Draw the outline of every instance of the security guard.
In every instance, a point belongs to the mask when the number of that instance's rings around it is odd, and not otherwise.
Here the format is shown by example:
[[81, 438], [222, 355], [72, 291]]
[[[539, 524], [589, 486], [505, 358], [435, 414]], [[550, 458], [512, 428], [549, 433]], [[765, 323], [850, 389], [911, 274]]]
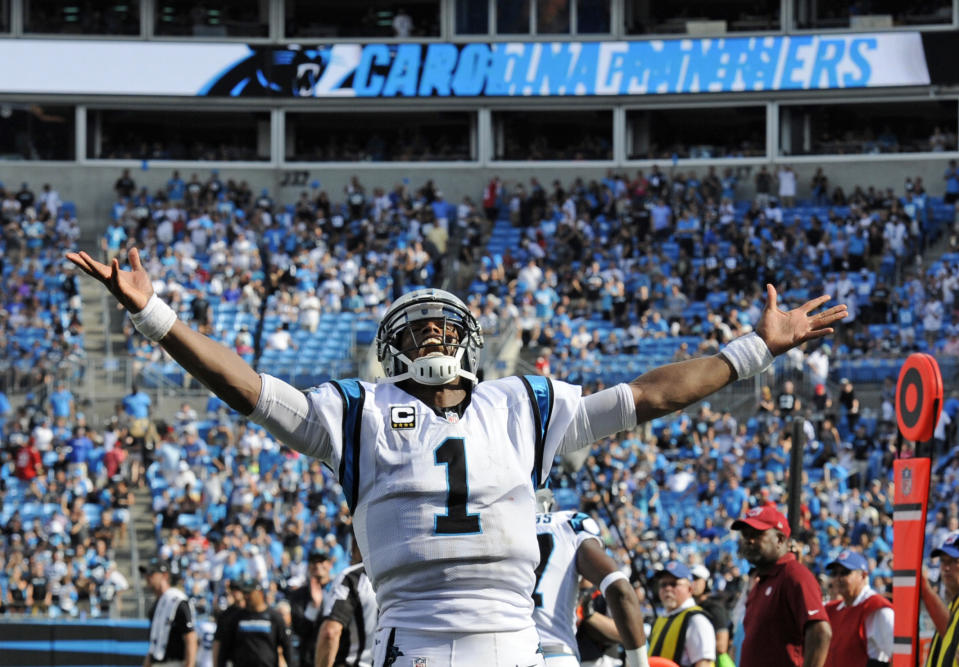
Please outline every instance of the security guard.
[[649, 655], [669, 659], [684, 667], [713, 667], [716, 659], [716, 638], [713, 626], [703, 609], [696, 604], [692, 596], [692, 574], [686, 565], [678, 561], [670, 561], [654, 578], [660, 601], [666, 613], [656, 619], [651, 630]]
[[921, 596], [937, 629], [933, 637], [925, 667], [954, 667], [959, 656], [959, 532], [953, 532], [946, 538], [941, 546], [933, 550], [930, 555], [939, 558], [941, 577], [949, 602], [947, 607], [934, 591], [925, 576], [921, 577]]

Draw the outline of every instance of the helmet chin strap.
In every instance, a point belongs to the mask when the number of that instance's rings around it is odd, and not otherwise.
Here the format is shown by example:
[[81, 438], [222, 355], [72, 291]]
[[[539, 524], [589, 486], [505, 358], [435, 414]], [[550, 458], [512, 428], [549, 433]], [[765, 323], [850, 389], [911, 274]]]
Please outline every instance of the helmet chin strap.
[[477, 380], [475, 375], [461, 367], [461, 360], [466, 348], [459, 347], [455, 355], [432, 354], [411, 360], [403, 353], [391, 347], [394, 357], [407, 365], [407, 371], [399, 375], [383, 378], [380, 382], [389, 383], [396, 383], [407, 379], [411, 379], [420, 384], [431, 386], [438, 386], [451, 383], [458, 377], [463, 377], [476, 384]]

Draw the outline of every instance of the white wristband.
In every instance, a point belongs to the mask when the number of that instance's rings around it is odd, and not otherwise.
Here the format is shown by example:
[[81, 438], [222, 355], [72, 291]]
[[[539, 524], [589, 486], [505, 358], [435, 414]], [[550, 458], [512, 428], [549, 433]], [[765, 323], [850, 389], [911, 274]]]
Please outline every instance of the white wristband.
[[617, 570], [607, 575], [600, 584], [599, 589], [605, 598], [607, 588], [614, 582], [618, 580], [624, 580], [629, 581], [625, 574]]
[[773, 362], [774, 358], [763, 339], [754, 332], [738, 337], [723, 347], [721, 353], [732, 365], [737, 373], [738, 379], [745, 379], [760, 373], [768, 368]]
[[635, 649], [625, 649], [625, 663], [626, 667], [649, 667], [647, 646], [643, 646]]
[[172, 308], [163, 301], [154, 293], [144, 308], [138, 312], [130, 314], [130, 318], [134, 326], [140, 333], [153, 342], [158, 342], [170, 331], [177, 319], [176, 314]]

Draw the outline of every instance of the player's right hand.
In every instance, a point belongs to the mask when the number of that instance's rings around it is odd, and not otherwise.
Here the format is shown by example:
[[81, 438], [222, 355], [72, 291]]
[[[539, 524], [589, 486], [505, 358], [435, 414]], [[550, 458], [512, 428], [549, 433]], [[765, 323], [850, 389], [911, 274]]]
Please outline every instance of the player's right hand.
[[130, 312], [138, 312], [144, 308], [154, 292], [151, 280], [141, 263], [136, 247], [129, 249], [128, 258], [132, 270], [121, 270], [118, 259], [114, 258], [109, 265], [97, 261], [84, 251], [67, 253], [65, 257], [86, 273], [100, 282], [109, 290], [122, 306]]

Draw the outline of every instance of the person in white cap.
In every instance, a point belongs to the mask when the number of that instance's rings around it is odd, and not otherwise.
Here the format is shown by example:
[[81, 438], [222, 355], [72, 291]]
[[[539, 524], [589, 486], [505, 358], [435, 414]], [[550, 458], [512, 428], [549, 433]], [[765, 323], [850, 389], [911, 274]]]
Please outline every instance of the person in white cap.
[[833, 631], [825, 667], [879, 667], [890, 664], [893, 652], [894, 616], [892, 604], [869, 586], [868, 560], [857, 551], [846, 549], [825, 567], [827, 572], [833, 579], [840, 598], [827, 603], [826, 608]]
[[722, 654], [728, 653], [729, 649], [730, 627], [731, 623], [729, 613], [724, 603], [711, 594], [710, 587], [711, 574], [708, 568], [701, 564], [696, 564], [689, 569], [692, 575], [692, 594], [696, 602], [704, 611], [712, 623], [716, 637], [716, 647], [717, 661]]

